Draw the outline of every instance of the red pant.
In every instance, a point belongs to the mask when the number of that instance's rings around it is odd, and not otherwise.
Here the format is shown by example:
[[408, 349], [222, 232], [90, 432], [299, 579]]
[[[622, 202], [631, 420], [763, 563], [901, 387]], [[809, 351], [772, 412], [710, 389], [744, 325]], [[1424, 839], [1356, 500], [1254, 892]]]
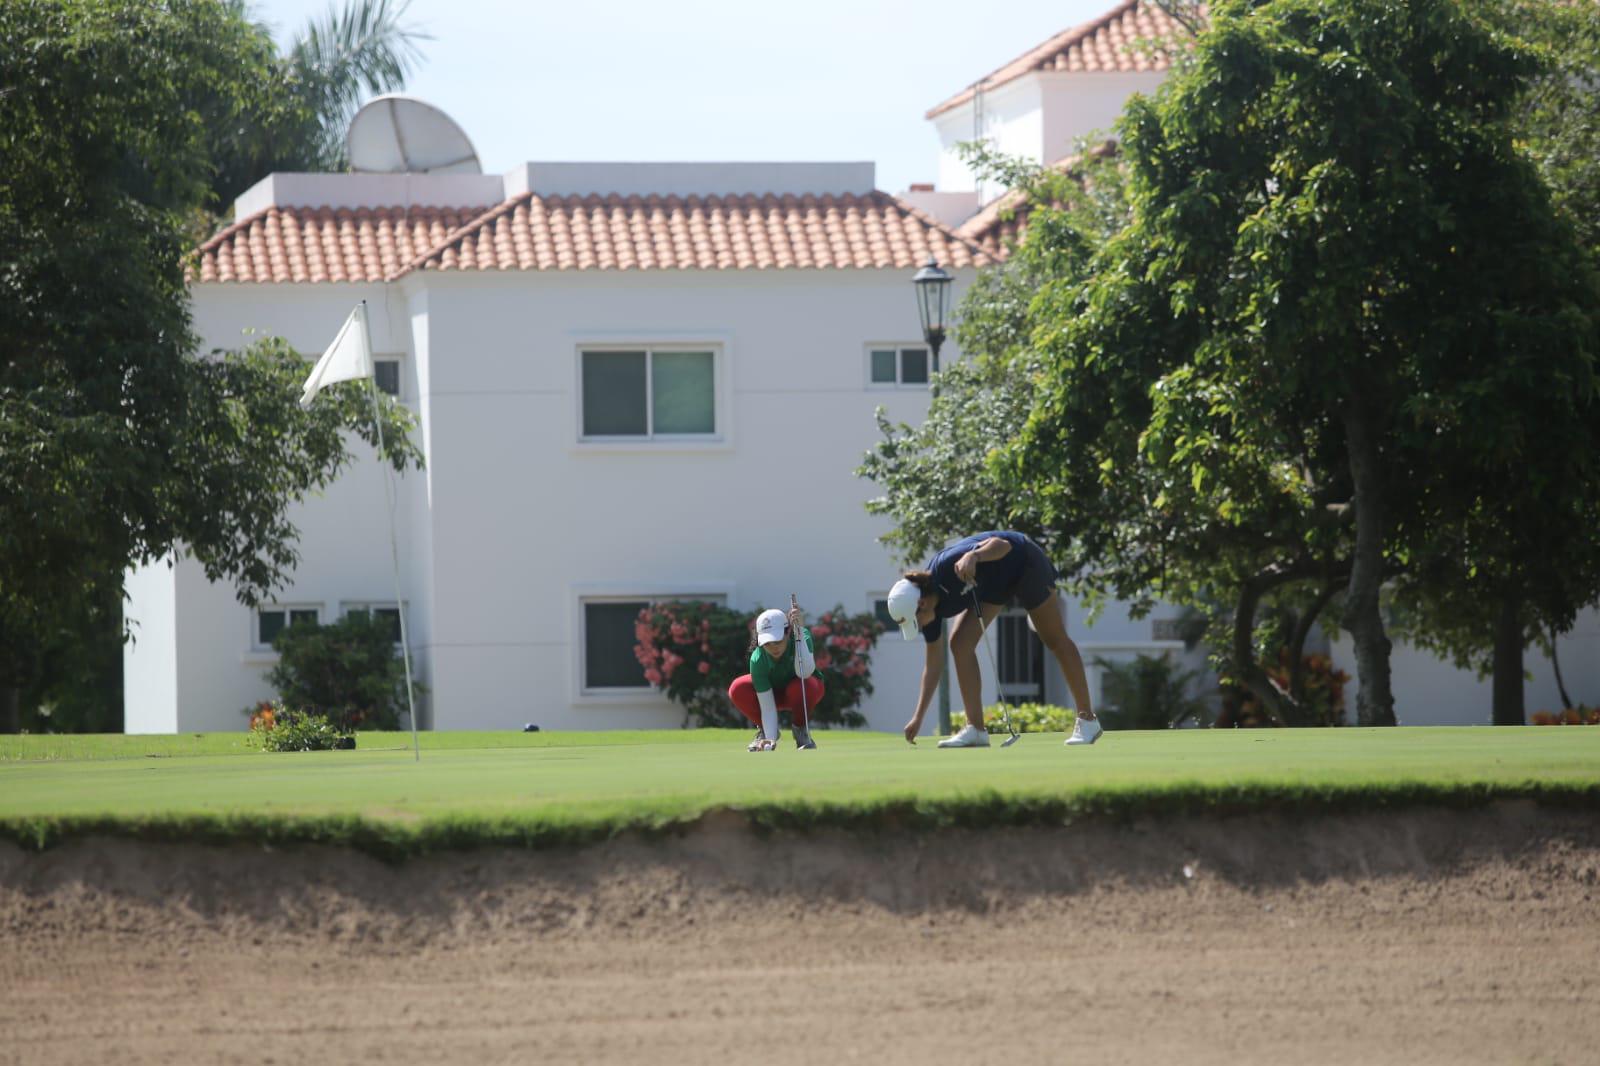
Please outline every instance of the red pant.
[[[758, 728], [762, 726], [761, 710], [751, 675], [747, 674], [735, 679], [728, 691], [729, 697], [735, 707]], [[802, 706], [801, 693], [802, 679], [796, 678], [781, 690], [775, 689], [773, 693], [779, 710], [789, 710], [794, 723], [803, 728], [808, 727], [808, 715]], [[825, 687], [819, 676], [814, 675], [804, 679], [806, 707], [816, 706], [824, 695]]]

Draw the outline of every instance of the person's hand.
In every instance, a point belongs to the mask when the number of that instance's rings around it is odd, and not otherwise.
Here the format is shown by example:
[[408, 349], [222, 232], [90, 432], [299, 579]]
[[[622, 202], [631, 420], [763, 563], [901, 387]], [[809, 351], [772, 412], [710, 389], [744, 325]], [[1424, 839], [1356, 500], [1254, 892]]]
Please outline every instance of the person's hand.
[[796, 606], [791, 608], [787, 615], [788, 623], [793, 633], [798, 634], [802, 626], [803, 612]]
[[957, 576], [966, 584], [972, 584], [975, 580], [977, 560], [975, 550], [964, 554], [956, 563], [954, 568]]
[[921, 719], [917, 717], [913, 717], [905, 726], [903, 732], [906, 740], [912, 745], [916, 745], [916, 737], [920, 731], [921, 723]]

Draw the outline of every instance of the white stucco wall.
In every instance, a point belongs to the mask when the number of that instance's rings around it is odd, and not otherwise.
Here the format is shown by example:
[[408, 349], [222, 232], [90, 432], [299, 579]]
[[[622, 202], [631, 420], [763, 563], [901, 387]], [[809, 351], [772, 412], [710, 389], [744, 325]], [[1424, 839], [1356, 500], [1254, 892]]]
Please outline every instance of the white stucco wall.
[[[875, 488], [852, 473], [877, 436], [872, 411], [881, 403], [895, 420], [917, 422], [927, 410], [926, 388], [883, 389], [867, 383], [870, 345], [920, 343], [907, 270], [750, 272], [430, 273], [397, 285], [202, 285], [194, 291], [196, 325], [207, 347], [238, 345], [244, 328], [282, 335], [305, 354], [319, 353], [357, 299], [368, 299], [377, 353], [403, 353], [404, 399], [420, 413], [429, 469], [400, 480], [397, 513], [411, 642], [418, 676], [432, 690], [421, 720], [438, 728], [514, 728], [529, 720], [549, 729], [675, 726], [682, 712], [654, 693], [593, 695], [581, 692], [579, 604], [585, 595], [719, 595], [741, 610], [782, 603], [795, 591], [813, 616], [837, 603], [864, 612], [897, 575], [874, 538], [887, 527], [861, 508]], [[168, 664], [135, 649], [128, 663], [142, 693], [128, 704], [177, 705], [168, 726], [140, 710], [139, 719], [168, 730], [240, 729], [242, 708], [272, 694], [263, 677], [275, 657], [252, 646], [254, 614], [187, 560], [168, 576], [177, 653]], [[719, 441], [709, 445], [587, 445], [578, 443], [580, 346], [600, 342], [705, 344], [719, 352]], [[326, 621], [351, 601], [393, 601], [382, 471], [363, 442], [353, 443], [360, 459], [325, 494], [294, 509], [303, 560], [275, 603], [317, 607]], [[921, 649], [885, 640], [874, 660], [878, 693], [866, 711], [875, 728], [899, 728], [914, 700]], [[164, 671], [174, 678], [167, 697], [143, 678]]]
[[[1490, 725], [1492, 718], [1492, 680], [1458, 668], [1427, 651], [1397, 640], [1391, 654], [1392, 685], [1397, 719], [1403, 725]], [[1576, 702], [1591, 706], [1600, 703], [1600, 611], [1591, 609], [1581, 613], [1573, 630], [1558, 641], [1557, 654], [1568, 695]], [[1530, 717], [1538, 711], [1559, 711], [1562, 707], [1551, 659], [1535, 646], [1524, 651], [1524, 668], [1529, 676], [1524, 689], [1525, 710]], [[1345, 689], [1346, 721], [1356, 722], [1357, 672], [1353, 645], [1347, 632], [1331, 642], [1334, 664], [1352, 677]]]
[[[1077, 151], [1080, 141], [1094, 133], [1108, 133], [1133, 93], [1153, 93], [1165, 78], [1163, 73], [1033, 73], [1022, 76], [983, 95], [981, 134], [1001, 153], [1043, 164], [1057, 161]], [[932, 119], [940, 144], [937, 185], [940, 192], [966, 192], [977, 188], [977, 178], [960, 158], [958, 145], [978, 139], [973, 102], [969, 101]], [[991, 200], [1005, 191], [991, 182], [985, 182], [982, 199]]]

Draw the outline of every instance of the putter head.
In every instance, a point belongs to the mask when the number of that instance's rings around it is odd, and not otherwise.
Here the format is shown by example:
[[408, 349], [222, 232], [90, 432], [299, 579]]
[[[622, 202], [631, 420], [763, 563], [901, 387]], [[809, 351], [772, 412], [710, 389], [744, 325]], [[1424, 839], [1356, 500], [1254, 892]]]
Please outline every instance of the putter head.
[[1020, 738], [1020, 734], [1012, 733], [1001, 745], [1002, 748], [1008, 747], [1017, 742]]

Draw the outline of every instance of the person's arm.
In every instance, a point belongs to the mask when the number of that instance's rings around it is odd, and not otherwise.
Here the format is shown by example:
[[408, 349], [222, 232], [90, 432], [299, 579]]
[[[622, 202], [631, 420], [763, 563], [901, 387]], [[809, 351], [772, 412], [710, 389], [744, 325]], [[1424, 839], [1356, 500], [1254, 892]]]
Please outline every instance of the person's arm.
[[809, 631], [802, 628], [798, 632], [795, 642], [795, 667], [797, 678], [809, 678], [815, 671], [815, 660]]
[[778, 736], [779, 726], [778, 709], [773, 691], [770, 689], [756, 693], [761, 712], [763, 737], [770, 741], [775, 741]]
[[944, 667], [943, 642], [938, 640], [925, 644], [925, 659], [917, 703], [914, 715], [904, 728], [904, 734], [909, 743], [915, 744], [915, 739], [920, 731], [927, 709], [938, 687]]
[[1012, 549], [1012, 545], [1003, 537], [989, 537], [965, 554], [955, 565], [955, 570], [959, 580], [971, 585], [976, 579], [976, 567], [978, 563], [992, 562], [1004, 558]]

